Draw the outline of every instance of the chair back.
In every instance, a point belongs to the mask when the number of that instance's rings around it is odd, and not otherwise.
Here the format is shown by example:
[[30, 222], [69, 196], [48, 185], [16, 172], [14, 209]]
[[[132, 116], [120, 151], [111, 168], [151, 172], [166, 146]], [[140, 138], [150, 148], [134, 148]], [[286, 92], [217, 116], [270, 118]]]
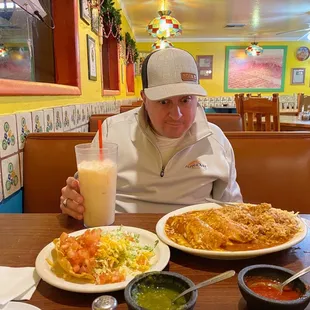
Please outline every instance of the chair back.
[[216, 125], [221, 128], [224, 132], [231, 131], [241, 131], [243, 130], [243, 126], [242, 119], [240, 115], [241, 114], [231, 113], [206, 113], [207, 121]]
[[[279, 110], [279, 99], [278, 94], [274, 94], [271, 100], [267, 98], [255, 97], [245, 97], [241, 94], [239, 97], [240, 112], [242, 119], [244, 123], [244, 129], [247, 131], [264, 131], [262, 130], [271, 131], [280, 131]], [[262, 120], [263, 116], [265, 118], [265, 122], [263, 124]], [[272, 117], [273, 119], [273, 127], [272, 124]]]
[[259, 93], [256, 95], [254, 95], [250, 93], [246, 94], [247, 98], [248, 97], [261, 98], [261, 94]]
[[310, 111], [310, 96], [308, 95], [302, 94], [304, 93], [299, 93], [298, 96], [298, 112], [305, 111]]
[[98, 130], [98, 120], [101, 120], [102, 122], [107, 118], [111, 116], [115, 115], [117, 114], [98, 114], [96, 115], [91, 115], [89, 119], [89, 132], [97, 132]]

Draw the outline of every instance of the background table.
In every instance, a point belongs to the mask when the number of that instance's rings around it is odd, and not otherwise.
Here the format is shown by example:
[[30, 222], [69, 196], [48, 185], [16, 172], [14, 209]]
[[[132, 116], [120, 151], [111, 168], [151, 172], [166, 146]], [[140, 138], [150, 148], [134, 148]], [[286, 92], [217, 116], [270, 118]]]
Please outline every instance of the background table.
[[[63, 232], [70, 232], [84, 228], [82, 223], [60, 214], [0, 214], [0, 265], [15, 267], [34, 266], [36, 257], [42, 248]], [[170, 263], [165, 269], [180, 273], [188, 277], [196, 283], [233, 268], [237, 273], [246, 266], [254, 264], [273, 264], [286, 267], [296, 271], [310, 265], [310, 237], [309, 233], [304, 241], [288, 250], [247, 260], [231, 261], [220, 261], [197, 257], [172, 249]], [[34, 305], [44, 310], [55, 310], [90, 309], [92, 301], [102, 294], [82, 294], [64, 291], [53, 287], [41, 280], [35, 293], [29, 303]], [[197, 303], [195, 309], [221, 310], [248, 309], [237, 287], [237, 275], [232, 278], [219, 283], [199, 290]], [[115, 224], [139, 227], [155, 232], [155, 225], [163, 214], [117, 214]], [[110, 294], [116, 297], [120, 305], [117, 309], [127, 309], [122, 291]], [[309, 274], [305, 279], [310, 282]], [[303, 216], [310, 220], [310, 215]], [[310, 310], [310, 306], [306, 309]]]

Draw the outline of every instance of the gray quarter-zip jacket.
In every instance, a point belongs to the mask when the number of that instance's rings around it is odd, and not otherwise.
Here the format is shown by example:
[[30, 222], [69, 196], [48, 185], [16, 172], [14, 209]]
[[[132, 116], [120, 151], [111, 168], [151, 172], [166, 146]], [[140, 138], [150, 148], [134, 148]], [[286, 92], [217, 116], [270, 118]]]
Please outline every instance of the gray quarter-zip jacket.
[[[228, 140], [219, 127], [208, 122], [202, 107], [198, 105], [196, 117], [194, 123], [185, 135], [178, 152], [171, 158], [164, 168], [160, 152], [156, 145], [155, 136], [147, 129], [149, 125], [144, 107], [138, 108], [106, 119], [102, 124], [104, 141], [118, 143], [118, 170], [116, 204], [116, 212], [143, 213], [166, 213], [185, 206], [207, 202], [204, 198], [209, 197], [224, 201], [243, 201], [236, 179], [235, 163], [233, 150]], [[97, 134], [93, 142], [97, 144]]]

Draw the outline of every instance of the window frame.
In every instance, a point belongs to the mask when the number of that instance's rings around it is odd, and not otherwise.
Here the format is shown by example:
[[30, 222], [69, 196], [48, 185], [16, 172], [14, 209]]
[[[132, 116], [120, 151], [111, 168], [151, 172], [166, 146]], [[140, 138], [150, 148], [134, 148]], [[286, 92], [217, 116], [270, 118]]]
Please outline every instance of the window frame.
[[[19, 96], [23, 95], [27, 96], [54, 95], [81, 95], [81, 82], [80, 65], [79, 42], [79, 26], [78, 5], [78, 1], [74, 0], [53, 0], [52, 5], [53, 16], [55, 25], [54, 36], [55, 77], [56, 83], [33, 82], [17, 80], [0, 79], [0, 96]], [[72, 12], [72, 14], [67, 13]]]
[[[129, 63], [127, 64], [126, 65], [126, 95], [134, 95], [135, 93], [135, 64], [133, 63]], [[133, 89], [129, 90], [128, 89], [128, 81], [130, 78], [132, 85]], [[129, 71], [131, 72], [128, 72]]]
[[[100, 44], [100, 57], [101, 77], [101, 92], [102, 96], [116, 96], [121, 94], [121, 90], [120, 73], [120, 43], [116, 41], [117, 64], [117, 81], [118, 89], [115, 90], [107, 89], [104, 88], [104, 73], [103, 54], [103, 43]], [[110, 57], [108, 57], [108, 60], [110, 66]]]

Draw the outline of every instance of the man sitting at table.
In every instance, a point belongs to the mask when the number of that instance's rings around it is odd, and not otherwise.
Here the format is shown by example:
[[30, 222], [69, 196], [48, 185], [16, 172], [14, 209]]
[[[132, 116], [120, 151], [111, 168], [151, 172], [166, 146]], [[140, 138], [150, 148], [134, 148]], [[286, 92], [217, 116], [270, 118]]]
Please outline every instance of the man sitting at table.
[[[196, 96], [205, 96], [206, 92], [199, 83], [196, 63], [192, 55], [182, 49], [168, 48], [150, 53], [143, 62], [141, 75], [143, 87], [141, 94], [143, 101], [142, 107], [106, 119], [102, 126], [104, 140], [118, 144], [119, 151], [116, 202], [116, 212], [159, 213], [165, 213], [189, 205], [207, 202], [205, 198], [210, 197], [223, 201], [243, 201], [236, 179], [235, 163], [233, 150], [228, 140], [220, 129], [215, 125], [207, 122], [203, 108], [198, 104]], [[62, 190], [61, 203], [60, 207], [62, 212], [78, 219], [82, 219], [84, 210], [83, 199], [80, 193], [78, 180], [72, 177], [68, 177], [66, 186]], [[97, 144], [98, 133], [94, 140]]]

